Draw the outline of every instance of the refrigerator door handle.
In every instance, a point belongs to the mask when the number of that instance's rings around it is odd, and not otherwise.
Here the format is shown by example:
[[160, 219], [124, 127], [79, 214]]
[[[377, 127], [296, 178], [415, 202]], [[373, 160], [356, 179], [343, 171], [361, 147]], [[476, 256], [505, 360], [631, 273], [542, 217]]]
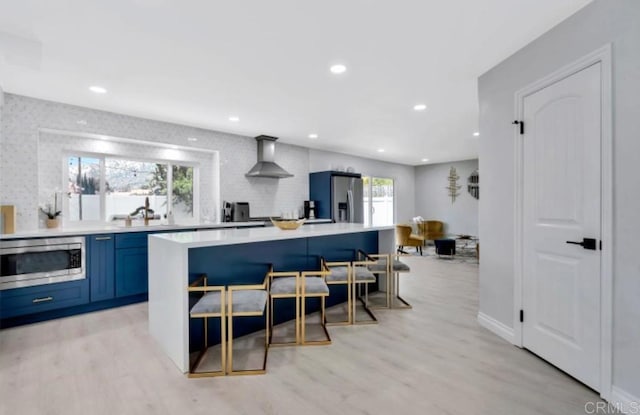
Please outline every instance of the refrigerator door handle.
[[353, 222], [354, 220], [354, 211], [353, 194], [352, 190], [348, 190], [347, 193], [347, 200], [349, 212], [348, 222]]

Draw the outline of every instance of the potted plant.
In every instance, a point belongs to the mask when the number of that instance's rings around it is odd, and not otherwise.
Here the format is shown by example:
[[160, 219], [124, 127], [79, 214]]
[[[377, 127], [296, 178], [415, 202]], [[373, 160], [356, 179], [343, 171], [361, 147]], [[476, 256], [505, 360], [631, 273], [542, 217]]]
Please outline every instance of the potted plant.
[[40, 207], [41, 212], [47, 217], [46, 224], [46, 228], [57, 228], [59, 224], [58, 216], [62, 215], [61, 214], [61, 210], [58, 210], [58, 194], [54, 193], [54, 205], [48, 204], [44, 207]]

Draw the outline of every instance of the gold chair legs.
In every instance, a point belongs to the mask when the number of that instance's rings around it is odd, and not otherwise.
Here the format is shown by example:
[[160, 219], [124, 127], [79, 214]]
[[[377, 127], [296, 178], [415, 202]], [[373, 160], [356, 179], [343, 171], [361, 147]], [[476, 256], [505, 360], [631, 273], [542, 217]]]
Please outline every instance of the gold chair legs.
[[[266, 373], [266, 367], [269, 344], [269, 335], [270, 331], [269, 322], [269, 309], [267, 306], [269, 279], [268, 273], [262, 284], [250, 285], [237, 285], [228, 287], [227, 313], [228, 323], [228, 348], [227, 369], [226, 371], [228, 375], [245, 375], [262, 374]], [[265, 315], [265, 331], [264, 356], [261, 368], [234, 370], [233, 359], [233, 355], [234, 349], [233, 344], [234, 340], [233, 335], [233, 317], [261, 316]]]
[[324, 321], [326, 326], [349, 325], [353, 324], [353, 307], [351, 271], [351, 262], [328, 262], [323, 258], [321, 258], [321, 268], [330, 273], [324, 278], [328, 287], [342, 285], [347, 287], [347, 305], [346, 320], [334, 321], [328, 321], [325, 312]]
[[[227, 370], [226, 359], [227, 355], [226, 350], [226, 329], [225, 286], [207, 286], [207, 275], [201, 275], [195, 282], [189, 285], [188, 292], [201, 292], [203, 295], [194, 306], [190, 309], [190, 318], [202, 318], [204, 326], [203, 331], [203, 348], [200, 352], [195, 360], [190, 366], [188, 376], [192, 378], [201, 377], [224, 376]], [[221, 350], [221, 370], [200, 371], [196, 371], [209, 350], [208, 318], [219, 318], [221, 328], [220, 332], [221, 342], [220, 346]]]
[[400, 296], [400, 274], [410, 272], [410, 268], [405, 263], [401, 262], [399, 258], [404, 255], [396, 254], [392, 254], [390, 257], [389, 273], [391, 281], [391, 308], [398, 309], [410, 309], [413, 307], [407, 301]]
[[[292, 346], [301, 344], [300, 312], [301, 308], [300, 303], [300, 274], [297, 272], [274, 272], [272, 267], [267, 275], [268, 275], [270, 283], [269, 298], [270, 315], [269, 326], [269, 338], [268, 342], [269, 346]], [[273, 340], [274, 330], [274, 302], [279, 299], [288, 299], [295, 299], [295, 339], [292, 341], [281, 341], [277, 342]]]
[[[330, 271], [323, 268], [321, 271], [305, 271], [300, 274], [300, 288], [301, 310], [300, 314], [301, 342], [302, 345], [324, 345], [331, 344], [331, 339], [326, 327], [325, 321], [326, 317], [325, 302], [326, 298], [329, 294], [329, 289], [325, 277], [330, 274]], [[322, 328], [325, 338], [320, 340], [307, 340], [306, 307], [306, 300], [309, 298], [319, 298], [321, 303], [320, 327]]]

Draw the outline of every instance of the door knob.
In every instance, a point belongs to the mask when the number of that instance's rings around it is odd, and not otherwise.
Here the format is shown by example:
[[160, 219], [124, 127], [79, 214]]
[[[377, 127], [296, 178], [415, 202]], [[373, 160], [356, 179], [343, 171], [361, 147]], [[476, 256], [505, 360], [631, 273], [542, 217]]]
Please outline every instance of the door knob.
[[596, 250], [597, 241], [593, 238], [583, 238], [583, 242], [573, 241], [566, 241], [567, 244], [574, 244], [582, 246], [585, 249], [592, 250]]

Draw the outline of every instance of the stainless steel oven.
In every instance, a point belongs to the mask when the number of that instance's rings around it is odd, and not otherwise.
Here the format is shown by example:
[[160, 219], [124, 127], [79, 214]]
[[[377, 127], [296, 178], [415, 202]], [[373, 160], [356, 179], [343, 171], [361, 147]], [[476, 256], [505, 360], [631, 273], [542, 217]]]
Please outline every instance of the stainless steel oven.
[[85, 278], [85, 237], [62, 237], [56, 238], [21, 240], [0, 240], [0, 290], [59, 282], [83, 279]]

